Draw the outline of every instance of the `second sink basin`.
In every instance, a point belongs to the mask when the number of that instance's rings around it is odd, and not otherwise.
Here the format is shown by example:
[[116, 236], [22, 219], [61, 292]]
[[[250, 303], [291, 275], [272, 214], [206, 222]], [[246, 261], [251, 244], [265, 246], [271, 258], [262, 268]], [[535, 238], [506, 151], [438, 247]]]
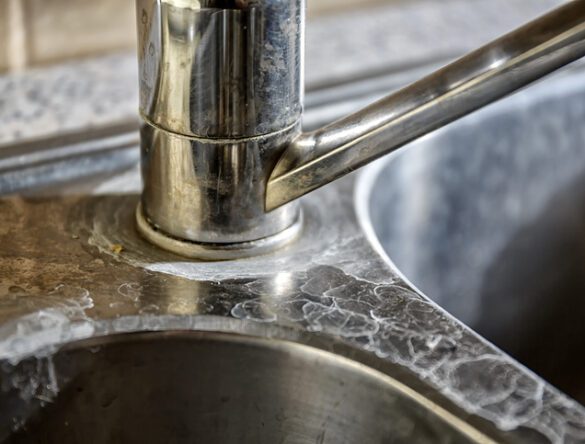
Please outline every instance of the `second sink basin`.
[[470, 117], [420, 141], [386, 161], [379, 170], [370, 195], [369, 209], [372, 227], [389, 258], [410, 282], [455, 316], [555, 385], [585, 404], [585, 361], [581, 358], [585, 353], [585, 159], [585, 84], [582, 69], [577, 67]]

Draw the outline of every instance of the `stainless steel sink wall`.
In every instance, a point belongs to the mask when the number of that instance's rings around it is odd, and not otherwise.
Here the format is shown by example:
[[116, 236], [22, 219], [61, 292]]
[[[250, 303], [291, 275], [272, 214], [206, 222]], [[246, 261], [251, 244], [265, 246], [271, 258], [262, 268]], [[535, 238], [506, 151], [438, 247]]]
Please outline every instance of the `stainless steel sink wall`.
[[[5, 419], [17, 411], [30, 417], [18, 432], [12, 435], [0, 425], [0, 441], [14, 443], [50, 442], [55, 443], [220, 443], [224, 444], [265, 443], [391, 443], [450, 444], [475, 442], [426, 405], [399, 383], [381, 373], [337, 355], [291, 342], [270, 340], [227, 334], [187, 332], [169, 332], [122, 335], [86, 341], [64, 348], [51, 359], [54, 377], [48, 380], [45, 400], [24, 400], [18, 390], [13, 389], [9, 400], [3, 395], [0, 412]], [[34, 376], [38, 361], [30, 358], [19, 364], [19, 374]], [[51, 386], [58, 387], [59, 396], [51, 396]], [[0, 371], [0, 377], [15, 377]]]
[[581, 358], [585, 352], [585, 221], [585, 85], [582, 69], [573, 68], [573, 72], [559, 75], [419, 142], [387, 162], [374, 185], [370, 205], [373, 226], [385, 251], [404, 276], [424, 293], [462, 321], [553, 383], [579, 400], [585, 403], [584, 363]]

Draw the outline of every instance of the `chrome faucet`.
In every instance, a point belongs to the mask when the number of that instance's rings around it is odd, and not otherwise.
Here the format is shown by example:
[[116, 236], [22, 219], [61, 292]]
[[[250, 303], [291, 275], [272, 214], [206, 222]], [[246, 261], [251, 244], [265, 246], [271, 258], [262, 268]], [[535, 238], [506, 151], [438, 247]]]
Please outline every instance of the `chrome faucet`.
[[144, 189], [137, 213], [138, 228], [144, 237], [161, 247], [186, 256], [210, 260], [230, 259], [268, 252], [291, 241], [301, 231], [302, 219], [298, 198], [430, 132], [507, 95], [585, 55], [585, 0], [574, 0], [419, 81], [355, 113], [321, 129], [306, 134], [301, 131], [303, 88], [304, 0], [137, 0], [139, 56], [142, 168]]

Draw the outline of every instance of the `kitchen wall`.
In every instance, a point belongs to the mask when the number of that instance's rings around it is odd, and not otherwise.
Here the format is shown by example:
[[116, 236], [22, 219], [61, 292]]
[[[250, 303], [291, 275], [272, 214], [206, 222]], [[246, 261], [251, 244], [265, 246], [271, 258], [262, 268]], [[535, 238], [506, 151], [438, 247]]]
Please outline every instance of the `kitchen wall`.
[[[21, 69], [33, 65], [50, 63], [72, 58], [128, 48], [134, 44], [134, 0], [0, 0], [0, 71]], [[395, 2], [399, 0], [308, 0], [309, 15], [326, 14], [336, 10]]]

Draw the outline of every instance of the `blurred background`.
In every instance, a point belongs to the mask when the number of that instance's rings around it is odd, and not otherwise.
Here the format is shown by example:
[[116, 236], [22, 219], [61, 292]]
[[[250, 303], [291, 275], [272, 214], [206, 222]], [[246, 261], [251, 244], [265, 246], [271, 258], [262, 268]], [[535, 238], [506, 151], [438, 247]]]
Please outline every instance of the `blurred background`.
[[[133, 47], [135, 37], [134, 24], [134, 0], [0, 0], [0, 72], [12, 71], [32, 66], [125, 49]], [[401, 0], [314, 0], [308, 2], [308, 13], [310, 17], [327, 14], [331, 12], [381, 4], [397, 3]]]
[[[138, 91], [136, 53], [135, 0], [0, 0], [0, 148], [4, 156], [8, 155], [5, 145], [21, 141], [53, 136], [127, 122], [137, 127], [137, 103]], [[307, 0], [308, 10], [306, 57], [306, 125], [320, 126], [377, 99], [432, 70], [558, 5], [562, 0]], [[12, 154], [20, 152], [14, 147]]]

